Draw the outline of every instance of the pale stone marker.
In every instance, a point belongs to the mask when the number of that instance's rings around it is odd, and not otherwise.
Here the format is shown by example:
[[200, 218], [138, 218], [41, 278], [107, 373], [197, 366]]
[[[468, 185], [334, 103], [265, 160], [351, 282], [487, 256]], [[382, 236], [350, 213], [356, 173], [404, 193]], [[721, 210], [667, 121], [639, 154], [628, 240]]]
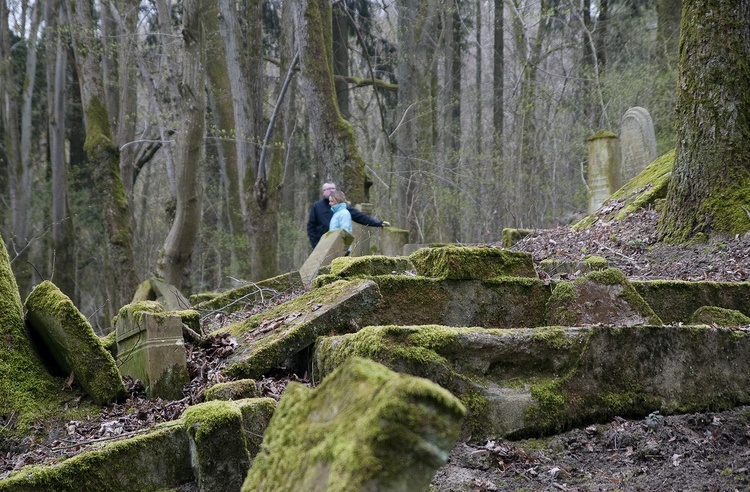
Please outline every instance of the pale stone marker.
[[402, 256], [403, 248], [408, 242], [409, 236], [409, 232], [408, 230], [391, 227], [384, 227], [381, 237], [381, 254], [387, 256]]
[[147, 388], [147, 394], [151, 397], [161, 397], [165, 399], [182, 399], [182, 386], [189, 381], [182, 332], [182, 320], [179, 315], [171, 313], [156, 313], [137, 310], [137, 304], [124, 307], [118, 315], [115, 325], [120, 373], [141, 380]]
[[589, 157], [587, 182], [589, 189], [589, 213], [594, 213], [612, 193], [622, 186], [620, 175], [620, 147], [618, 137], [611, 132], [603, 130], [588, 138], [588, 150]]
[[647, 166], [656, 159], [656, 141], [653, 121], [648, 111], [641, 107], [632, 107], [626, 111], [622, 120], [620, 134], [621, 162], [621, 174], [622, 184], [626, 183], [641, 172]]
[[317, 275], [321, 267], [329, 265], [334, 258], [340, 257], [345, 255], [354, 238], [350, 233], [343, 229], [339, 229], [330, 231], [323, 235], [318, 244], [302, 266], [299, 271], [304, 287], [309, 288]]
[[[380, 228], [366, 226], [352, 221], [354, 239], [351, 256], [363, 256], [371, 254], [371, 244], [378, 244], [378, 237]], [[373, 212], [373, 206], [369, 203], [361, 203], [354, 206], [356, 209], [367, 215], [371, 216]]]

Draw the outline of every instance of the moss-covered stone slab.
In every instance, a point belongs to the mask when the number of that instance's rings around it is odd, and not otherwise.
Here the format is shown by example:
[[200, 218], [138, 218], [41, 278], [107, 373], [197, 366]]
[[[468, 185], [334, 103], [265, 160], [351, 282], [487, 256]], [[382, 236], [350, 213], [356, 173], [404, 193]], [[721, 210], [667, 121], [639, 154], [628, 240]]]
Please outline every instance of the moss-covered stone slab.
[[[230, 313], [245, 309], [249, 309], [258, 303], [284, 292], [290, 292], [303, 289], [301, 278], [298, 271], [294, 271], [256, 282], [251, 282], [228, 291], [211, 295], [205, 294], [196, 297], [195, 309], [201, 312], [212, 311], [219, 311]], [[205, 296], [209, 299], [202, 300]]]
[[74, 379], [97, 404], [107, 404], [123, 398], [127, 393], [114, 360], [110, 353], [106, 351], [87, 320], [73, 304], [71, 300], [49, 281], [44, 281], [33, 289], [25, 301], [26, 316], [30, 329], [36, 333], [50, 351], [56, 362], [66, 374], [74, 372]]
[[144, 435], [121, 441], [110, 443], [98, 450], [82, 453], [55, 465], [26, 467], [0, 482], [0, 492], [28, 492], [51, 491], [60, 492], [103, 491], [165, 490], [195, 481], [191, 465], [189, 439], [180, 421], [168, 423]]
[[561, 282], [557, 284], [549, 300], [547, 308], [549, 325], [558, 325], [577, 326], [599, 324], [606, 324], [618, 326], [659, 325], [663, 323], [646, 301], [639, 295], [620, 270], [612, 268], [606, 270], [592, 272], [571, 282]]
[[655, 281], [630, 281], [634, 288], [648, 303], [665, 323], [690, 322], [691, 317], [696, 310], [703, 306], [714, 306], [738, 311], [750, 317], [750, 282], [697, 282], [665, 280]]
[[370, 277], [378, 284], [384, 302], [377, 309], [367, 312], [363, 317], [361, 325], [420, 324], [436, 324], [452, 326], [479, 326], [495, 328], [542, 326], [546, 322], [545, 308], [552, 289], [538, 278], [508, 277], [482, 281], [474, 280], [448, 280], [400, 275]]
[[408, 257], [391, 257], [379, 255], [372, 256], [356, 257], [343, 257], [334, 259], [331, 264], [331, 270], [330, 274], [342, 278], [396, 274], [402, 274], [415, 269]]
[[237, 400], [249, 398], [258, 398], [262, 396], [256, 385], [255, 379], [241, 379], [239, 380], [216, 384], [207, 389], [203, 394], [205, 401], [220, 400]]
[[735, 310], [722, 308], [714, 306], [703, 306], [697, 310], [691, 317], [691, 324], [696, 324], [713, 325], [725, 327], [750, 326], [750, 318], [739, 311]]
[[163, 305], [166, 310], [172, 311], [185, 310], [190, 308], [190, 302], [175, 286], [171, 285], [156, 277], [152, 277], [142, 282], [137, 288], [131, 303], [143, 301], [156, 301]]
[[370, 280], [349, 281], [341, 280], [304, 294], [247, 320], [223, 328], [234, 336], [238, 344], [233, 354], [228, 358], [229, 365], [225, 372], [237, 378], [259, 378], [275, 367], [293, 364], [297, 355], [313, 344], [318, 336], [329, 334], [355, 331], [362, 316], [376, 307], [383, 300], [376, 284]]
[[22, 302], [2, 237], [0, 239], [0, 452], [6, 444], [11, 445], [11, 437], [18, 437], [28, 431], [29, 424], [37, 419], [48, 417], [55, 412], [59, 414], [64, 405], [60, 389], [64, 384], [60, 381], [56, 381], [48, 372], [33, 349], [24, 327]]
[[250, 462], [260, 449], [261, 438], [270, 421], [277, 403], [268, 397], [227, 402], [213, 402], [190, 407], [180, 419], [160, 425], [145, 434], [115, 442], [106, 443], [99, 449], [82, 453], [55, 465], [25, 467], [0, 482], [0, 492], [36, 492], [41, 491], [72, 492], [102, 490], [117, 492], [171, 490], [178, 489], [193, 490], [195, 481], [199, 483], [200, 490], [239, 490]]
[[460, 399], [469, 411], [463, 431], [477, 439], [491, 436], [506, 435], [526, 429], [525, 411], [533, 404], [530, 388], [535, 380], [571, 371], [586, 343], [587, 333], [572, 329], [552, 328], [502, 330], [492, 329], [450, 327], [437, 325], [419, 326], [395, 326], [369, 326], [353, 334], [320, 338], [315, 347], [314, 357], [315, 379], [321, 380], [351, 357], [364, 357], [379, 362], [394, 370], [429, 379], [449, 390]]
[[183, 339], [183, 323], [179, 313], [172, 311], [165, 311], [160, 303], [153, 301], [143, 301], [124, 306], [117, 315], [115, 325], [118, 358], [120, 373], [141, 380], [146, 387], [146, 393], [152, 397], [159, 397], [170, 400], [183, 398], [182, 388], [190, 379], [187, 369], [185, 350]]
[[486, 330], [474, 328], [388, 326], [364, 328], [357, 333], [319, 339], [315, 349], [315, 365], [321, 378], [352, 357], [365, 357], [379, 362], [394, 370], [427, 378], [445, 387], [458, 396], [470, 412], [466, 424], [475, 439], [496, 436], [516, 437], [537, 436], [561, 432], [573, 427], [611, 419], [615, 416], [641, 418], [656, 410], [663, 414], [721, 410], [750, 403], [750, 335], [745, 331], [704, 326], [554, 327], [518, 330]]
[[414, 265], [418, 275], [432, 278], [463, 280], [479, 280], [492, 279], [505, 276], [530, 277], [537, 278], [531, 255], [527, 253], [492, 247], [472, 247], [446, 246], [437, 248], [424, 248], [417, 251], [409, 257]]
[[449, 452], [458, 438], [461, 421], [465, 413], [463, 405], [446, 390], [425, 379], [395, 373], [372, 361], [353, 358], [331, 374], [314, 390], [297, 383], [290, 383], [264, 436], [263, 448], [254, 461], [242, 488], [244, 492], [257, 491], [325, 490], [330, 492], [358, 490], [426, 490], [435, 471], [446, 461]]
[[641, 208], [652, 206], [660, 199], [665, 198], [675, 157], [675, 149], [666, 154], [658, 158], [635, 177], [606, 199], [597, 212], [584, 218], [573, 226], [574, 230], [586, 229], [599, 220], [608, 221], [624, 219], [629, 214]]

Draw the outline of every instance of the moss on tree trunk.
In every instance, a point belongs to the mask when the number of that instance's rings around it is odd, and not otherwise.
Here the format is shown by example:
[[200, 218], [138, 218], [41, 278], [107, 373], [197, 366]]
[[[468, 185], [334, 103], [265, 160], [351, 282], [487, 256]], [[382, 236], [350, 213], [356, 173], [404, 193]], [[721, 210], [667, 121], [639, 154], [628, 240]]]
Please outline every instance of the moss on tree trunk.
[[683, 5], [679, 84], [680, 90], [677, 103], [678, 143], [665, 212], [659, 225], [659, 238], [671, 242], [683, 242], [698, 234], [739, 235], [750, 230], [750, 77], [750, 0], [686, 0]]

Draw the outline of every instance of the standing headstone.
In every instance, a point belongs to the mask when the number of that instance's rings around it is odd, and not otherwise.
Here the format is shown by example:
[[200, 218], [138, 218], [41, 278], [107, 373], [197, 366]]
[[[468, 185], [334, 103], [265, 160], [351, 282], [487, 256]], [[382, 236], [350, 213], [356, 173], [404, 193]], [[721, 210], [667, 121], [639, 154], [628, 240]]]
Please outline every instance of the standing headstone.
[[621, 165], [621, 177], [623, 184], [627, 182], [637, 175], [656, 159], [656, 141], [653, 121], [648, 111], [641, 107], [632, 107], [626, 111], [623, 117], [620, 131]]
[[142, 302], [123, 307], [116, 318], [115, 325], [118, 359], [120, 366], [120, 373], [141, 380], [147, 388], [146, 392], [151, 397], [159, 397], [172, 400], [182, 398], [182, 386], [190, 380], [187, 370], [185, 351], [182, 333], [182, 318], [173, 312], [164, 312], [158, 304]]
[[309, 288], [317, 275], [321, 267], [329, 265], [333, 259], [345, 255], [354, 238], [350, 233], [343, 229], [338, 229], [325, 233], [313, 251], [302, 266], [299, 271], [304, 287]]
[[[377, 243], [377, 239], [376, 235], [380, 232], [380, 228], [369, 227], [355, 222], [353, 222], [353, 231], [354, 239], [351, 256], [363, 256], [371, 254], [371, 245], [373, 238], [376, 245]], [[371, 203], [362, 203], [355, 205], [356, 209], [367, 215], [372, 215], [373, 207]]]
[[622, 186], [620, 168], [620, 145], [617, 136], [611, 132], [603, 130], [588, 138], [588, 151], [589, 157], [587, 182], [589, 189], [589, 213], [594, 213], [612, 193]]

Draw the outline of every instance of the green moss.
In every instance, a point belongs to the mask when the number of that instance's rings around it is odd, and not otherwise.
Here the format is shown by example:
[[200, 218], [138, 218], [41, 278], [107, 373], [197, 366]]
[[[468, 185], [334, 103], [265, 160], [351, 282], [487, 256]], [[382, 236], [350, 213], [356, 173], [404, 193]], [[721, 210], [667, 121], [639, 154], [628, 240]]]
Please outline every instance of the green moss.
[[[650, 205], [655, 205], [657, 201], [663, 199], [666, 195], [668, 186], [675, 157], [674, 149], [658, 158], [635, 177], [614, 193], [605, 201], [602, 207], [619, 202], [625, 202], [625, 207], [613, 207], [613, 211], [600, 219], [606, 221], [623, 219], [629, 214]], [[574, 231], [588, 228], [600, 218], [597, 214], [593, 214], [581, 220], [573, 226]]]
[[239, 380], [216, 384], [207, 389], [204, 393], [204, 397], [206, 401], [215, 400], [235, 400], [247, 398], [256, 398], [261, 396], [253, 379], [243, 379]]
[[592, 269], [597, 270], [606, 269], [608, 266], [608, 261], [604, 257], [593, 255], [588, 255], [584, 258], [584, 262], [588, 264]]
[[501, 243], [504, 248], [510, 248], [517, 243], [522, 239], [534, 232], [529, 229], [504, 228], [502, 231]]
[[530, 254], [497, 248], [474, 248], [451, 246], [436, 248], [423, 248], [412, 254], [410, 258], [416, 269], [418, 275], [443, 279], [490, 279], [503, 276], [526, 277], [537, 277]]
[[709, 324], [713, 324], [721, 326], [745, 326], [750, 325], [750, 318], [737, 310], [727, 309], [714, 306], [704, 306], [696, 310], [691, 317], [691, 322], [696, 323]]
[[610, 131], [606, 130], [600, 130], [586, 140], [590, 141], [607, 138], [618, 138], [615, 134]]
[[467, 417], [464, 426], [464, 430], [472, 435], [480, 436], [484, 436], [489, 434], [487, 427], [488, 422], [485, 416], [491, 409], [491, 405], [488, 399], [478, 390], [472, 389], [461, 394], [459, 398], [461, 402], [467, 409]]
[[572, 341], [567, 337], [564, 328], [557, 326], [552, 327], [546, 327], [535, 330], [531, 338], [532, 341], [542, 342], [550, 348], [557, 350], [569, 348], [572, 344]]

